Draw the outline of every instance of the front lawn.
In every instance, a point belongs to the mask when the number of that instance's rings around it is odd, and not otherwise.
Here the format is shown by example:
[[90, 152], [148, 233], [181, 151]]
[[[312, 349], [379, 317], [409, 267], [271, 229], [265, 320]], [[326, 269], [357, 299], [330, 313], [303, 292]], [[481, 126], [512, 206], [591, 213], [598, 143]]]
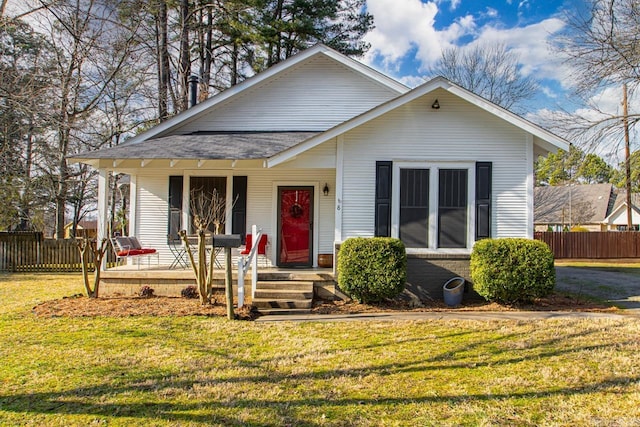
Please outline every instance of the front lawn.
[[640, 324], [637, 319], [511, 322], [447, 321], [310, 323], [273, 323], [231, 322], [215, 317], [35, 317], [30, 309], [39, 302], [81, 292], [80, 275], [0, 275], [0, 425], [221, 425], [308, 426], [476, 425], [640, 425]]

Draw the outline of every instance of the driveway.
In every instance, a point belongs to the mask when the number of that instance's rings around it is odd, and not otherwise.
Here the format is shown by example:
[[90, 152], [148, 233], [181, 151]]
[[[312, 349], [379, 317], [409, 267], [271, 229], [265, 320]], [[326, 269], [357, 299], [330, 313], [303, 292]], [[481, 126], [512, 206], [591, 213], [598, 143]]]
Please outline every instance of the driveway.
[[557, 266], [556, 273], [557, 289], [571, 292], [575, 294], [592, 296], [609, 302], [619, 307], [631, 310], [636, 314], [640, 314], [640, 268], [638, 274], [604, 271], [596, 269], [592, 267], [573, 267]]

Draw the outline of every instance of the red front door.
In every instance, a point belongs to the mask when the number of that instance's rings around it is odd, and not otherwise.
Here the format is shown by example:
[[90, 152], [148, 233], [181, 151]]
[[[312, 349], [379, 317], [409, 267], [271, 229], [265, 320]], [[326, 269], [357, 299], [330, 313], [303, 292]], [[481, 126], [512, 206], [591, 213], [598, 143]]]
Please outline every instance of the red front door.
[[278, 266], [285, 266], [308, 267], [312, 266], [313, 228], [313, 209], [314, 187], [278, 187], [278, 253], [277, 262]]

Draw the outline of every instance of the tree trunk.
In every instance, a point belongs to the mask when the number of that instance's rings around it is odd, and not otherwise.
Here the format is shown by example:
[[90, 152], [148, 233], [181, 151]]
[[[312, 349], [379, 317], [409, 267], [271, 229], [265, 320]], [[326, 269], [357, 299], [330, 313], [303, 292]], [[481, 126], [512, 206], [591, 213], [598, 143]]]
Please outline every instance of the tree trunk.
[[[102, 239], [99, 246], [95, 245], [85, 237], [83, 240], [77, 242], [77, 245], [80, 252], [82, 272], [83, 282], [88, 298], [99, 298], [99, 288], [101, 277], [101, 266], [107, 247], [107, 239]], [[88, 266], [88, 255], [91, 251], [93, 255], [94, 276], [93, 287], [89, 281]]]
[[158, 118], [160, 122], [168, 120], [168, 94], [170, 65], [169, 65], [168, 42], [168, 27], [167, 6], [165, 0], [157, 0], [158, 10], [156, 18], [156, 34], [158, 78]]
[[239, 78], [239, 74], [238, 70], [239, 66], [238, 62], [239, 52], [239, 47], [237, 42], [238, 41], [234, 39], [232, 43], [232, 50], [231, 59], [232, 63], [231, 76], [231, 86], [235, 86], [238, 82]]
[[199, 102], [205, 101], [208, 97], [209, 87], [211, 83], [211, 71], [213, 63], [212, 47], [213, 43], [213, 18], [212, 7], [207, 7], [207, 21], [206, 26], [207, 30], [205, 38], [204, 49], [204, 62], [202, 70], [202, 78], [199, 90]]
[[180, 5], [181, 28], [180, 43], [179, 66], [179, 96], [178, 100], [179, 104], [179, 111], [183, 111], [189, 108], [189, 85], [188, 81], [191, 73], [189, 37], [189, 0], [181, 0]]
[[68, 168], [65, 156], [62, 152], [58, 155], [60, 156], [59, 165], [59, 173], [58, 182], [55, 200], [56, 204], [55, 239], [64, 239], [65, 214], [68, 188]]
[[630, 142], [628, 116], [627, 87], [626, 82], [623, 86], [623, 122], [624, 130], [625, 152], [625, 176], [626, 198], [627, 210], [626, 208], [627, 218], [627, 230], [631, 231], [633, 228], [632, 212], [631, 197], [631, 165]]
[[198, 265], [197, 278], [198, 286], [200, 297], [200, 301], [202, 305], [208, 304], [208, 294], [206, 285], [207, 279], [207, 275], [206, 242], [205, 230], [200, 229], [198, 232]]

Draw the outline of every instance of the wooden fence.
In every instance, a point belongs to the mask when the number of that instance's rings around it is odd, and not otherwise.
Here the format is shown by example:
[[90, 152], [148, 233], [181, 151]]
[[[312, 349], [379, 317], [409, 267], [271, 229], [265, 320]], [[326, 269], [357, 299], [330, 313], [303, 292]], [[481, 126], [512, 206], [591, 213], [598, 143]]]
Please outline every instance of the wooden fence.
[[548, 244], [553, 252], [556, 259], [604, 259], [627, 258], [635, 258], [640, 257], [640, 232], [536, 232], [534, 238]]
[[[44, 239], [41, 233], [25, 232], [0, 232], [0, 271], [11, 272], [70, 272], [81, 271], [81, 260], [76, 241], [72, 239], [61, 240], [51, 239]], [[89, 252], [89, 266], [93, 261], [93, 254]], [[114, 257], [107, 255], [108, 260]]]

